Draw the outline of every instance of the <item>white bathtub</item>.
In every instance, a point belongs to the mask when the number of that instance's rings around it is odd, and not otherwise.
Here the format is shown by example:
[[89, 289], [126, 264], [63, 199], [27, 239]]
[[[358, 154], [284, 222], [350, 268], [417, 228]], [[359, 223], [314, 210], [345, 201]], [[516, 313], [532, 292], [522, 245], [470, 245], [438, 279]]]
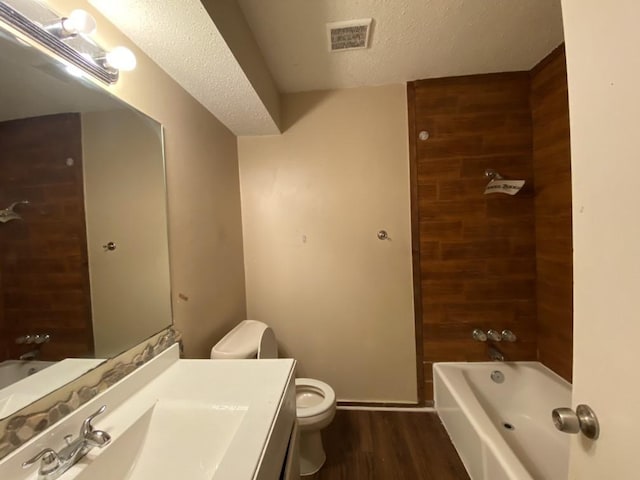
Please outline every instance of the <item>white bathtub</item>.
[[6, 361], [0, 362], [0, 389], [8, 386], [44, 369], [54, 364], [55, 362], [46, 361], [20, 360], [8, 360]]
[[[568, 476], [569, 446], [569, 436], [556, 430], [551, 419], [552, 408], [571, 405], [571, 385], [538, 362], [489, 362], [485, 363], [439, 363], [434, 365], [435, 407], [472, 480], [566, 480]], [[492, 372], [498, 370], [504, 375], [504, 383], [495, 383], [491, 377]]]
[[[77, 359], [69, 358], [58, 362], [42, 361], [28, 361], [10, 360], [0, 363], [0, 419], [11, 414], [50, 392], [73, 380], [102, 363], [105, 359]], [[3, 382], [7, 385], [2, 389]]]

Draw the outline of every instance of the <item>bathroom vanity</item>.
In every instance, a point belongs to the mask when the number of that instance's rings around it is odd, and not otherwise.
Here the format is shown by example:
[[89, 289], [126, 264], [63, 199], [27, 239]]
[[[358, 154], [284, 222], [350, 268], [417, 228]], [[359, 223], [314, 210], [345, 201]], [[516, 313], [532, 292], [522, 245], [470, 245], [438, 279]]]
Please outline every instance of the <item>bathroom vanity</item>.
[[260, 480], [279, 479], [283, 469], [296, 417], [294, 359], [254, 360], [179, 360], [179, 345], [175, 344], [122, 380], [0, 461], [0, 478], [34, 480], [38, 478], [38, 462], [25, 470], [22, 464], [48, 447], [58, 452], [65, 446], [65, 436], [77, 434], [84, 419], [105, 405], [107, 410], [92, 421], [94, 427], [108, 433], [112, 440], [102, 448], [94, 448], [58, 478], [65, 480], [166, 479], [187, 478], [191, 480], [207, 479]]

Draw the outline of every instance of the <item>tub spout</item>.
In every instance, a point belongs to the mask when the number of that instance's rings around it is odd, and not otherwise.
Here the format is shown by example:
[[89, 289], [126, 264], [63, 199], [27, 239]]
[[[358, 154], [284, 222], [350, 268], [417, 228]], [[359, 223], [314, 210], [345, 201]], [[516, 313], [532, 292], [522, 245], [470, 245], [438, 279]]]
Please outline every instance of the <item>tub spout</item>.
[[505, 361], [505, 358], [502, 352], [496, 348], [492, 346], [488, 346], [488, 354], [492, 361]]
[[39, 350], [36, 349], [25, 353], [19, 356], [19, 360], [34, 360], [38, 358], [39, 354]]

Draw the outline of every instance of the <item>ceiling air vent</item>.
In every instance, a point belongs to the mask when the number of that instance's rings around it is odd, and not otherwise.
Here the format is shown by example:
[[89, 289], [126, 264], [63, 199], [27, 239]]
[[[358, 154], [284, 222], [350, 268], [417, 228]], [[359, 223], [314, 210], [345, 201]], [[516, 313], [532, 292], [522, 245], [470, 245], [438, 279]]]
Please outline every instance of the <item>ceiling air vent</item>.
[[372, 23], [372, 19], [365, 19], [339, 22], [327, 23], [327, 29], [329, 37], [330, 51], [341, 51], [367, 48], [369, 39], [370, 29]]

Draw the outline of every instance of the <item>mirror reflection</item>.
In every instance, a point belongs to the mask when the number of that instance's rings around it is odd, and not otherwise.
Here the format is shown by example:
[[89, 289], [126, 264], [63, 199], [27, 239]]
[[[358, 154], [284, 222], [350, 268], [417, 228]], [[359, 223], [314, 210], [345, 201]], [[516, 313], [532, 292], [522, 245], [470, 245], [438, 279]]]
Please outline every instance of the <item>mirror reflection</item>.
[[124, 351], [171, 324], [165, 177], [161, 125], [96, 87], [39, 50], [23, 44], [4, 33], [0, 35], [0, 419], [99, 364], [101, 360]]

